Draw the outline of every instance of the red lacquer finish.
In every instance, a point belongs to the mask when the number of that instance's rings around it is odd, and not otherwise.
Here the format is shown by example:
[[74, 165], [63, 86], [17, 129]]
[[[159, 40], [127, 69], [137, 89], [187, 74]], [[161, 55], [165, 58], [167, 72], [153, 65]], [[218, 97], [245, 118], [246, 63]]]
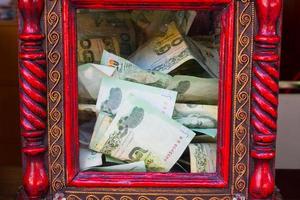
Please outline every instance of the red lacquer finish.
[[[225, 200], [234, 199], [271, 199], [274, 188], [274, 166], [278, 96], [280, 29], [280, 19], [282, 0], [255, 0], [257, 18], [253, 18], [255, 11], [251, 0], [125, 0], [18, 0], [20, 12], [19, 56], [21, 131], [23, 139], [24, 168], [23, 183], [24, 189], [22, 199], [49, 199], [66, 197], [66, 199], [164, 199]], [[151, 9], [174, 10], [182, 9], [217, 10], [221, 12], [221, 27], [219, 96], [217, 172], [212, 174], [152, 173], [80, 172], [78, 156], [79, 152], [78, 134], [77, 69], [76, 8], [103, 9]], [[46, 58], [50, 57], [56, 59], [49, 59], [48, 65], [49, 86], [47, 95], [47, 80]], [[51, 101], [51, 95], [57, 95], [61, 98], [57, 101]], [[48, 142], [45, 137], [49, 125], [54, 128], [48, 130]], [[252, 71], [252, 80], [247, 78]], [[253, 45], [253, 31], [256, 32]], [[243, 62], [249, 57], [249, 64]], [[49, 155], [44, 155], [49, 147]], [[44, 166], [47, 159], [49, 167]], [[60, 116], [53, 121], [53, 116]], [[48, 33], [46, 41], [44, 33]], [[42, 15], [44, 7], [46, 14]], [[46, 25], [43, 29], [40, 24]], [[47, 111], [47, 98], [49, 99]], [[54, 151], [58, 156], [52, 155]], [[51, 81], [54, 76], [55, 82]], [[240, 102], [238, 97], [243, 98]]]
[[44, 36], [41, 31], [40, 22], [44, 4], [44, 0], [19, 0], [18, 3], [21, 15], [20, 22], [21, 33], [19, 35], [20, 42], [19, 57], [19, 70], [20, 76], [19, 80], [20, 90], [20, 111], [21, 133], [24, 139], [22, 151], [24, 154], [24, 162], [25, 168], [23, 178], [23, 185], [29, 199], [41, 199], [43, 195], [47, 192], [48, 186], [48, 177], [44, 162], [44, 153], [46, 152], [46, 148], [44, 144], [44, 135], [46, 131], [46, 107], [47, 103], [46, 96], [46, 67], [45, 54], [42, 47]]
[[[155, 4], [155, 0], [143, 1], [143, 5], [140, 5], [141, 1], [135, 0], [128, 0], [120, 6], [120, 1], [112, 1], [108, 0], [98, 1], [93, 0], [89, 1], [73, 1], [63, 1], [63, 11], [64, 15], [63, 26], [65, 35], [63, 40], [71, 42], [64, 42], [65, 66], [64, 70], [65, 76], [65, 100], [64, 104], [66, 110], [65, 114], [66, 150], [66, 175], [67, 181], [70, 186], [83, 187], [125, 187], [129, 186], [136, 187], [200, 187], [223, 188], [228, 186], [230, 157], [230, 137], [232, 86], [232, 80], [231, 76], [232, 72], [234, 28], [234, 2], [226, 0], [211, 1], [205, 0], [177, 0], [168, 2], [156, 1], [160, 4]], [[73, 97], [77, 96], [77, 81], [76, 34], [75, 7], [84, 8], [116, 9], [121, 10], [134, 8], [143, 9], [203, 9], [204, 4], [208, 9], [217, 9], [213, 6], [219, 6], [219, 10], [224, 7], [221, 18], [222, 33], [220, 50], [221, 54], [220, 64], [221, 66], [220, 72], [219, 97], [219, 130], [217, 166], [217, 173], [213, 174], [204, 174], [160, 173], [126, 173], [80, 172], [78, 164], [78, 157], [79, 147], [78, 140], [74, 141], [74, 138], [78, 138], [78, 130], [77, 117], [78, 107], [77, 100]]]
[[280, 23], [279, 19], [281, 12], [282, 4], [282, 0], [256, 0], [256, 4], [259, 27], [255, 39], [255, 52], [253, 56], [252, 103], [252, 112], [251, 123], [253, 127], [252, 130], [252, 142], [253, 146], [251, 152], [251, 156], [254, 162], [254, 169], [250, 178], [250, 193], [253, 199], [271, 199], [274, 189], [275, 184], [274, 177], [274, 166], [276, 131], [277, 110], [278, 102], [278, 84], [279, 51], [280, 37], [278, 32]]

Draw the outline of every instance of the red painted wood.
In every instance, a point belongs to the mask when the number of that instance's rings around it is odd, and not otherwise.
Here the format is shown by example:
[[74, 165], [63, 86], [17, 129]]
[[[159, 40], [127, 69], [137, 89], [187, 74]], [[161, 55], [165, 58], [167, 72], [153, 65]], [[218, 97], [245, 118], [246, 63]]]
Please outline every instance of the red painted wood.
[[170, 1], [158, 0], [142, 0], [144, 1], [136, 0], [127, 0], [123, 1], [113, 0], [104, 0], [100, 1], [96, 0], [71, 0], [72, 4], [80, 7], [81, 8], [96, 8], [117, 9], [124, 9], [122, 10], [131, 9], [139, 9], [143, 8], [150, 9], [157, 9], [158, 7], [161, 9], [182, 9], [183, 7], [186, 9], [195, 9], [196, 6], [199, 9], [212, 9], [217, 6], [223, 6], [228, 4], [234, 0], [174, 0]]
[[43, 143], [47, 120], [46, 119], [46, 68], [45, 54], [42, 48], [42, 43], [44, 36], [41, 31], [40, 22], [44, 4], [44, 0], [19, 0], [18, 4], [21, 15], [19, 19], [21, 31], [19, 35], [20, 42], [19, 57], [19, 66], [20, 104], [20, 110], [21, 134], [24, 138], [25, 141], [22, 150], [24, 154], [24, 161], [25, 168], [23, 178], [23, 185], [29, 199], [41, 199], [47, 192], [49, 183], [46, 169], [44, 163], [44, 153], [46, 152], [46, 148]]
[[276, 131], [277, 110], [278, 102], [278, 82], [279, 52], [279, 47], [280, 39], [278, 31], [280, 22], [279, 19], [282, 7], [282, 0], [256, 0], [256, 6], [259, 26], [255, 40], [256, 49], [253, 56], [252, 103], [252, 112], [251, 123], [253, 126], [252, 133], [253, 137], [251, 155], [253, 159], [254, 165], [250, 180], [250, 194], [253, 199], [272, 199], [272, 195], [274, 190], [274, 166]]
[[[63, 1], [63, 21], [64, 41], [69, 41], [64, 43], [64, 70], [65, 96], [64, 100], [65, 112], [65, 130], [66, 138], [65, 142], [66, 154], [66, 170], [67, 184], [71, 186], [92, 187], [125, 186], [150, 187], [202, 187], [223, 188], [228, 186], [229, 177], [231, 125], [232, 93], [233, 42], [234, 40], [234, 1], [224, 0], [213, 1], [211, 0], [185, 0], [181, 1], [177, 0], [173, 0], [168, 2], [164, 1], [150, 1], [144, 1], [141, 6], [141, 1], [133, 0], [125, 0], [120, 6], [120, 1], [101, 1], [101, 4], [97, 1]], [[77, 99], [77, 92], [76, 33], [76, 29], [74, 13], [76, 8], [128, 9], [134, 8], [145, 9], [203, 9], [204, 7], [208, 9], [216, 9], [215, 5], [226, 7], [223, 11], [221, 19], [223, 29], [221, 39], [221, 68], [219, 100], [219, 130], [217, 160], [217, 173], [208, 175], [175, 173], [147, 173], [143, 174], [137, 173], [112, 173], [90, 172], [79, 172], [78, 159], [78, 154], [79, 148], [78, 139], [78, 125], [77, 114], [78, 110]]]

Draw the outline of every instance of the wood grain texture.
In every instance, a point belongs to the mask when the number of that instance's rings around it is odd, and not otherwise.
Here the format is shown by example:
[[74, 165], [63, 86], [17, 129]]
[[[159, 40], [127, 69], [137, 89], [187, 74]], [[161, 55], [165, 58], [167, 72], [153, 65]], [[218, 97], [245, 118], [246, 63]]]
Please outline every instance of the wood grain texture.
[[258, 30], [255, 39], [255, 51], [253, 57], [252, 99], [252, 115], [251, 119], [252, 129], [252, 145], [251, 156], [254, 161], [254, 169], [253, 169], [250, 181], [250, 192], [252, 199], [272, 199], [275, 185], [274, 174], [275, 142], [276, 138], [277, 120], [278, 95], [279, 89], [278, 85], [279, 73], [279, 65], [280, 57], [279, 53], [280, 41], [280, 18], [282, 6], [282, 0], [256, 0], [256, 6], [258, 21]]

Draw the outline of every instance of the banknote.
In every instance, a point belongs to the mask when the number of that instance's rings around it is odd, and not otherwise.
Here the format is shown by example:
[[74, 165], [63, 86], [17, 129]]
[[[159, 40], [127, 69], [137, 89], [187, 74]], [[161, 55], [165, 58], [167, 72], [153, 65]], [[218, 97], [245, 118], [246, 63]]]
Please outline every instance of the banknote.
[[211, 137], [216, 138], [217, 134], [217, 128], [194, 128], [190, 129], [197, 133], [202, 133]]
[[174, 109], [177, 93], [178, 92], [173, 91], [145, 85], [131, 82], [112, 78], [107, 77], [103, 77], [100, 88], [99, 95], [97, 99], [96, 108], [97, 112], [105, 112], [114, 115], [118, 112], [121, 104], [126, 98], [127, 94], [133, 94], [145, 100], [150, 102], [154, 107], [158, 108], [161, 112], [165, 114], [171, 118]]
[[177, 27], [183, 32], [181, 33], [187, 34], [193, 22], [196, 15], [196, 11], [169, 11], [157, 10], [153, 11], [147, 10], [148, 11], [142, 10], [135, 10], [131, 12], [131, 17], [132, 19], [138, 27], [140, 27], [148, 39], [149, 38], [159, 35], [160, 34], [158, 30], [164, 29], [162, 27], [174, 21], [175, 22]]
[[113, 77], [121, 79], [139, 83], [158, 87], [162, 88], [166, 88], [169, 84], [171, 77], [170, 75], [159, 72], [152, 71], [152, 72], [147, 71], [139, 67], [128, 60], [109, 52], [104, 50], [102, 55], [101, 62], [102, 65], [105, 65], [116, 68], [115, 74], [114, 72]]
[[88, 169], [94, 171], [109, 172], [146, 172], [146, 169], [144, 161], [139, 161], [135, 162], [123, 164], [108, 166], [92, 167]]
[[97, 141], [101, 140], [102, 135], [105, 133], [111, 124], [113, 120], [113, 116], [105, 112], [100, 112], [98, 115], [97, 120], [94, 127], [91, 138], [89, 143], [89, 147], [90, 149], [100, 151], [98, 150], [97, 149]]
[[152, 71], [159, 71], [163, 73], [169, 73], [175, 70], [188, 61], [192, 60], [197, 61], [194, 67], [198, 69], [203, 72], [203, 76], [208, 77], [206, 76], [216, 77], [209, 67], [204, 64], [201, 60], [203, 59], [202, 55], [196, 50], [196, 46], [180, 33], [176, 26], [175, 22], [171, 22], [171, 23], [165, 26], [164, 34], [160, 36], [154, 37], [147, 42], [142, 46], [137, 49], [129, 58], [131, 62], [144, 69]]
[[84, 103], [95, 102], [98, 95], [99, 90], [102, 76], [103, 77], [112, 76], [115, 70], [114, 68], [108, 66], [102, 65], [98, 65], [91, 63], [86, 63], [88, 64], [79, 65], [78, 68], [78, 92], [79, 102]]
[[[104, 49], [116, 54], [127, 57], [136, 49], [135, 33], [135, 29], [132, 22], [129, 12], [125, 11], [115, 11], [93, 10], [89, 10], [85, 9], [84, 11], [82, 10], [78, 11], [76, 18], [77, 18], [77, 34], [79, 42], [79, 48], [84, 49], [89, 49], [93, 54], [96, 61], [100, 60], [101, 52]], [[98, 47], [92, 48], [88, 48], [88, 43], [95, 45]], [[79, 58], [82, 59], [84, 55], [79, 54]], [[81, 46], [80, 43], [85, 43]], [[97, 39], [92, 41], [91, 39]], [[80, 59], [79, 62], [83, 62]]]
[[98, 166], [102, 165], [102, 153], [96, 152], [89, 149], [80, 147], [79, 152], [79, 158], [80, 168], [81, 170], [85, 170], [91, 167]]
[[212, 78], [202, 78], [190, 76], [182, 75], [177, 75], [173, 77], [171, 82], [167, 89], [176, 91], [178, 92], [177, 101], [178, 102], [200, 103], [207, 104], [216, 105], [218, 101], [218, 79]]
[[215, 77], [219, 77], [220, 58], [219, 57], [219, 49], [218, 45], [217, 47], [211, 46], [212, 43], [204, 42], [200, 40], [199, 41], [195, 40], [191, 40], [192, 42], [196, 47], [197, 48], [193, 48], [198, 51], [197, 54], [200, 55], [201, 55], [202, 60], [201, 58], [202, 63], [209, 67], [209, 68], [211, 71], [215, 76]]
[[191, 173], [211, 173], [216, 172], [216, 144], [210, 143], [192, 143], [190, 144], [189, 145], [190, 157], [190, 161]]
[[98, 134], [101, 136], [94, 137], [98, 140], [91, 140], [91, 145], [93, 150], [106, 154], [118, 159], [132, 162], [139, 161], [145, 161], [147, 171], [154, 171], [165, 172], [169, 171], [179, 158], [195, 135], [192, 131], [161, 113], [161, 111], [144, 100], [132, 95], [128, 95], [109, 127], [104, 133], [94, 132], [94, 134]]
[[210, 116], [216, 120], [217, 120], [218, 114], [218, 107], [217, 105], [213, 105], [195, 104], [177, 103], [176, 102], [174, 110], [173, 117], [182, 116], [187, 116], [191, 114], [198, 114], [208, 116]]
[[103, 37], [99, 38], [87, 38], [78, 40], [77, 49], [78, 47], [78, 62], [79, 64], [88, 63], [95, 63], [99, 64], [101, 59], [101, 56], [103, 52], [103, 50], [106, 50], [115, 54], [120, 55], [120, 49], [119, 42], [116, 37]]
[[108, 155], [104, 155], [105, 161], [107, 163], [121, 164], [125, 164], [126, 162], [112, 157]]
[[173, 115], [173, 119], [187, 127], [193, 129], [193, 130], [200, 129], [216, 128], [217, 126], [217, 115], [218, 107], [213, 105], [207, 105], [187, 104], [175, 104], [175, 107]]
[[128, 73], [132, 72], [143, 71], [143, 69], [139, 68], [139, 67], [128, 60], [122, 57], [104, 50], [101, 56], [101, 59], [100, 64], [115, 68], [119, 73]]

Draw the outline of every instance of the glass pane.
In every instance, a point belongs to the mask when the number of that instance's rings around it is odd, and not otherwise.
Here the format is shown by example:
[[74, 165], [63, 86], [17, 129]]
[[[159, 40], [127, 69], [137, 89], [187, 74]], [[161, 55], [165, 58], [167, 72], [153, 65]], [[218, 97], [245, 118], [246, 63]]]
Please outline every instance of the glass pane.
[[219, 67], [220, 26], [219, 13], [215, 11], [199, 11], [187, 10], [183, 11], [139, 10], [115, 11], [79, 9], [77, 13], [77, 37], [79, 113], [80, 166], [81, 170], [97, 171], [138, 172], [211, 173], [216, 172], [216, 151], [218, 107], [218, 89]]

